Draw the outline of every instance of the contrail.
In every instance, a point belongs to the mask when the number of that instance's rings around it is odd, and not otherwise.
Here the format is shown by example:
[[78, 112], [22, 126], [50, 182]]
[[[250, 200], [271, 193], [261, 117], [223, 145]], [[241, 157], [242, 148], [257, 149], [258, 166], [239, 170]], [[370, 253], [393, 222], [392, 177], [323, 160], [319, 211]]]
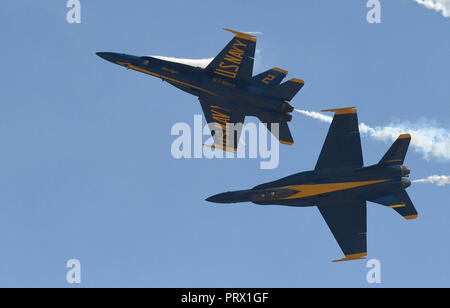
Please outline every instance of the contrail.
[[[152, 57], [163, 60], [168, 61], [184, 64], [191, 66], [203, 68], [203, 69], [207, 67], [211, 62], [214, 58], [194, 59], [179, 58], [173, 57], [162, 56], [154, 55], [150, 55], [150, 57]], [[256, 50], [255, 61], [258, 65], [261, 61], [261, 59], [260, 50]], [[263, 33], [258, 31], [251, 31], [247, 32], [244, 32], [253, 35], [263, 36]]]
[[414, 180], [413, 183], [429, 183], [434, 184], [438, 186], [443, 186], [449, 184], [450, 184], [450, 176], [440, 175], [433, 175], [423, 179]]
[[170, 57], [160, 56], [156, 56], [152, 55], [154, 56], [149, 56], [151, 57], [167, 61], [169, 61], [184, 64], [196, 67], [205, 68], [207, 67], [209, 63], [213, 60], [213, 58], [197, 59], [189, 59]]
[[328, 116], [318, 112], [301, 110], [296, 109], [294, 110], [309, 117], [317, 119], [324, 122], [331, 123], [332, 121], [332, 117], [330, 116]]
[[434, 10], [438, 12], [441, 12], [444, 17], [450, 17], [450, 0], [413, 0], [416, 2], [428, 8]]
[[256, 36], [263, 36], [263, 33], [259, 31], [247, 31], [243, 32], [245, 33]]
[[[359, 125], [360, 132], [378, 140], [389, 140], [394, 141], [400, 134], [409, 133], [412, 135], [411, 144], [415, 151], [423, 154], [424, 158], [428, 160], [433, 157], [443, 160], [450, 160], [450, 131], [426, 123], [420, 124], [412, 124], [408, 122], [405, 122], [400, 124], [382, 127], [371, 127], [362, 122]], [[316, 112], [301, 110], [296, 110], [296, 111], [309, 117], [317, 119], [324, 122], [331, 123], [332, 117]]]

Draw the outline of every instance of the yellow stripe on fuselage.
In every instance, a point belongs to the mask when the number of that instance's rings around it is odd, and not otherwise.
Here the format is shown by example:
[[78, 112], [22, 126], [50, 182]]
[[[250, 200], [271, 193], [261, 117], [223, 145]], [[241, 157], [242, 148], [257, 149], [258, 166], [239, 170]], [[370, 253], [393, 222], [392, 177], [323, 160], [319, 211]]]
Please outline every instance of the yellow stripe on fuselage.
[[282, 198], [282, 200], [292, 199], [296, 199], [314, 196], [328, 193], [346, 190], [379, 183], [385, 182], [389, 181], [387, 179], [383, 179], [383, 180], [363, 181], [352, 182], [334, 183], [321, 184], [301, 185], [295, 185], [282, 187], [282, 188], [296, 190], [299, 192], [289, 197]]
[[158, 74], [131, 64], [124, 62], [116, 62], [120, 65], [125, 66], [128, 68], [141, 72], [157, 77], [174, 82], [183, 85], [194, 88], [211, 95], [218, 96], [218, 95], [214, 93], [199, 87], [195, 86], [191, 84], [187, 83], [174, 79], [173, 78]]

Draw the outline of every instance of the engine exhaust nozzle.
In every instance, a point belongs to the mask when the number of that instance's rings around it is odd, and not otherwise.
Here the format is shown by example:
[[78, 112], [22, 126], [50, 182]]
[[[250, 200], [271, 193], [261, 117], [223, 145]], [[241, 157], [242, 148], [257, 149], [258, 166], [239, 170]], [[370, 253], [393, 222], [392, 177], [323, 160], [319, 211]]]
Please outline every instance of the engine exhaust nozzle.
[[411, 186], [411, 181], [407, 178], [402, 178], [401, 181], [401, 186], [404, 190], [405, 189]]
[[408, 176], [410, 173], [411, 172], [409, 168], [403, 165], [401, 167], [402, 176]]

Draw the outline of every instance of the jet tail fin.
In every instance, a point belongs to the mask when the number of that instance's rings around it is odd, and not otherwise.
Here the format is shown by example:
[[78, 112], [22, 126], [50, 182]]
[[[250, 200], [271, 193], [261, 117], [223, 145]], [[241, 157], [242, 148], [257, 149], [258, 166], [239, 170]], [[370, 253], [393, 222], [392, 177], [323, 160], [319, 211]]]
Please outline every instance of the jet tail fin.
[[268, 70], [253, 77], [251, 81], [251, 85], [258, 88], [263, 89], [268, 89], [275, 86], [279, 85], [288, 73], [288, 72], [279, 68], [273, 68], [269, 70]]
[[409, 145], [410, 144], [411, 136], [410, 134], [403, 134], [398, 137], [398, 138], [393, 144], [380, 161], [379, 164], [389, 164], [393, 163], [398, 164], [403, 164]]
[[291, 79], [277, 86], [271, 88], [265, 91], [264, 94], [265, 95], [271, 96], [275, 98], [284, 100], [286, 101], [290, 101], [304, 85], [304, 81], [299, 79]]
[[393, 209], [407, 220], [415, 219], [419, 216], [416, 209], [405, 190], [400, 190], [399, 192], [392, 194], [386, 195], [381, 197], [368, 199], [369, 201], [381, 204], [389, 207]]

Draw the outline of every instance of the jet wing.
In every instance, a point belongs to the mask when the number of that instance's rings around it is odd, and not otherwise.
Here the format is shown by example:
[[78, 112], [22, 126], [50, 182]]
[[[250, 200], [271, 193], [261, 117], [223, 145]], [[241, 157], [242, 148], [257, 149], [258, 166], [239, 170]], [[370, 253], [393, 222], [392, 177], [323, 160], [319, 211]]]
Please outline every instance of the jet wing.
[[348, 108], [322, 110], [335, 112], [334, 117], [329, 129], [327, 136], [316, 165], [315, 170], [325, 169], [342, 168], [348, 167], [353, 168], [359, 168], [363, 166], [363, 160], [360, 136], [358, 125], [357, 112], [353, 107]]
[[221, 149], [225, 151], [233, 152], [237, 151], [240, 136], [245, 118], [244, 114], [231, 109], [226, 102], [220, 99], [216, 98], [204, 96], [205, 97], [198, 97], [215, 143], [212, 147]]
[[343, 200], [335, 200], [327, 199], [320, 202], [318, 206], [319, 210], [334, 236], [340, 247], [345, 254], [345, 258], [333, 261], [334, 262], [362, 259], [367, 255], [366, 236], [367, 229], [366, 212], [366, 201], [357, 199]]
[[250, 83], [252, 78], [256, 43], [256, 38], [252, 35], [228, 29], [223, 29], [235, 33], [235, 36], [227, 45], [212, 61], [205, 69], [205, 72], [215, 77], [234, 83], [239, 82]]

